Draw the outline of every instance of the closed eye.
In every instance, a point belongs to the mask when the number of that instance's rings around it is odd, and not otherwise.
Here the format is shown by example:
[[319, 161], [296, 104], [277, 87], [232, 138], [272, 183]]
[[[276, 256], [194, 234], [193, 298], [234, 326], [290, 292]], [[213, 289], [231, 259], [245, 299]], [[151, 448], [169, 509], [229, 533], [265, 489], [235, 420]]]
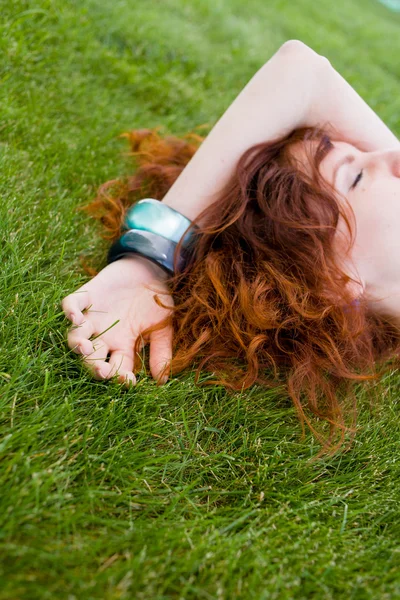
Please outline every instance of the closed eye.
[[350, 189], [354, 189], [362, 178], [363, 174], [363, 171], [360, 171], [360, 172], [357, 176], [352, 185]]

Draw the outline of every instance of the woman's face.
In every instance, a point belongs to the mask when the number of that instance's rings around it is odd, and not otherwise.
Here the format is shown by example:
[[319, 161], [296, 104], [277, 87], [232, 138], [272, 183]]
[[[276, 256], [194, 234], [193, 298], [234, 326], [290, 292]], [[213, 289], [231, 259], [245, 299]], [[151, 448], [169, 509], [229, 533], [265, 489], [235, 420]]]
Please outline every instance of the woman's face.
[[[355, 241], [346, 264], [347, 272], [362, 283], [363, 290], [358, 288], [357, 292], [364, 291], [372, 309], [400, 318], [400, 148], [373, 152], [364, 152], [347, 143], [337, 141], [322, 161], [320, 167], [321, 175], [334, 186], [341, 202], [347, 200], [354, 213], [353, 229]], [[336, 242], [340, 244], [341, 234], [348, 235], [344, 222], [339, 222]]]

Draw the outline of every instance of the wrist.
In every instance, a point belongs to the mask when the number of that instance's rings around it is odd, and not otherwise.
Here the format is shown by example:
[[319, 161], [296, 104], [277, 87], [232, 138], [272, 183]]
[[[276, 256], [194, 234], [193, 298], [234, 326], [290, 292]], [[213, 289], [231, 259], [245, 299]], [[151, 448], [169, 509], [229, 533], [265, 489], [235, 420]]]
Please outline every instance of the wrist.
[[151, 260], [141, 255], [137, 254], [130, 254], [123, 257], [119, 260], [127, 263], [130, 262], [133, 268], [137, 269], [138, 268], [142, 270], [147, 274], [149, 274], [152, 278], [165, 281], [169, 278], [169, 276], [164, 269], [159, 266]]

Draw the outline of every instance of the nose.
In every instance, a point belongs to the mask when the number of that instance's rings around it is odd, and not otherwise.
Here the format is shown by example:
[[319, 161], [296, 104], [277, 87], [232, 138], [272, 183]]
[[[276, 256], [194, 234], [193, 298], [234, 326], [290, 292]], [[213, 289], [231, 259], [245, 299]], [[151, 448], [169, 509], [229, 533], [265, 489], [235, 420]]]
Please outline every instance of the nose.
[[365, 154], [366, 161], [366, 165], [364, 166], [374, 169], [383, 169], [389, 172], [390, 174], [400, 178], [400, 147], [398, 148], [390, 149], [367, 153]]

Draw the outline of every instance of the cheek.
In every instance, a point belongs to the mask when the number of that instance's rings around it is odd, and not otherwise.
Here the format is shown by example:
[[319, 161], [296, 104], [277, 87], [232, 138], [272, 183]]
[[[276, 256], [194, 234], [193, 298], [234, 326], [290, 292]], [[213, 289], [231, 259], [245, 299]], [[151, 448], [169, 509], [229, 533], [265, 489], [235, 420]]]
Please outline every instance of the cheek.
[[382, 184], [379, 188], [376, 186], [365, 189], [361, 188], [352, 201], [352, 208], [354, 212], [356, 229], [355, 228], [357, 244], [364, 248], [368, 248], [377, 244], [375, 251], [393, 246], [393, 242], [398, 248], [398, 238], [400, 223], [400, 193], [396, 190], [386, 188]]
[[390, 221], [387, 214], [384, 214], [376, 208], [381, 204], [377, 195], [369, 190], [368, 194], [361, 190], [357, 193], [353, 193], [349, 195], [347, 203], [342, 201], [342, 209], [346, 216], [347, 220], [342, 216], [340, 217], [335, 235], [334, 244], [335, 250], [339, 257], [349, 257], [356, 258], [365, 257], [372, 252], [375, 254], [377, 248], [380, 244], [379, 238], [383, 236]]
[[[354, 244], [350, 252], [351, 257], [358, 262], [371, 265], [373, 264], [375, 269], [387, 269], [387, 263], [393, 260], [393, 255], [400, 257], [400, 179], [395, 182], [380, 179], [379, 183], [369, 182], [368, 186], [360, 182], [360, 186], [348, 196], [348, 203], [352, 210], [344, 202], [343, 209], [348, 218], [353, 235]], [[344, 219], [340, 217], [334, 241], [336, 251], [340, 257], [347, 256], [349, 249], [350, 235]]]
[[383, 186], [379, 189], [370, 189], [364, 193], [357, 194], [352, 200], [352, 206], [355, 217], [355, 239], [351, 254], [352, 259], [356, 265], [358, 271], [365, 281], [377, 286], [378, 282], [398, 279], [400, 274], [400, 194], [388, 189], [383, 190]]

